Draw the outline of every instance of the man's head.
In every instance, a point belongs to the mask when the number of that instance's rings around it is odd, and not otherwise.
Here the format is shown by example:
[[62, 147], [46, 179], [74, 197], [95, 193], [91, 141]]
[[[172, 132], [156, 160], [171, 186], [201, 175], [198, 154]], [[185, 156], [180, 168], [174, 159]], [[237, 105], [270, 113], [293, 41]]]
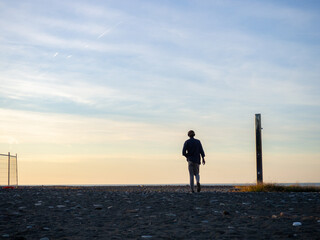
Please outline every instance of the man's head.
[[188, 135], [191, 139], [192, 138], [195, 136], [195, 132], [192, 130], [191, 129], [188, 133]]

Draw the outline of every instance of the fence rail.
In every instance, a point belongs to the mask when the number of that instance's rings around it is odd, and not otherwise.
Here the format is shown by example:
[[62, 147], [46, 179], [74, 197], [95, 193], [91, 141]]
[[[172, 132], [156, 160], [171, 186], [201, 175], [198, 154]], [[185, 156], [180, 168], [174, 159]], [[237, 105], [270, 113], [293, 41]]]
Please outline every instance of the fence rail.
[[18, 169], [17, 158], [17, 154], [13, 155], [9, 154], [11, 153], [9, 151], [8, 154], [0, 154], [0, 185], [15, 186], [19, 185], [18, 184]]

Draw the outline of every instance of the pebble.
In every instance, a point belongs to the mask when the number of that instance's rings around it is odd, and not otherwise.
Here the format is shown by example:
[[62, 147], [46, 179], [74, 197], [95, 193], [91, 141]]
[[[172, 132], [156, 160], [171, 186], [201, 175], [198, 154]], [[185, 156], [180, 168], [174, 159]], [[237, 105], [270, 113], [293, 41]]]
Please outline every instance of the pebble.
[[147, 239], [148, 238], [152, 238], [152, 236], [150, 235], [142, 235], [141, 238]]
[[291, 225], [296, 226], [301, 226], [303, 224], [300, 222], [293, 222], [293, 224]]
[[140, 210], [138, 209], [130, 209], [125, 212], [129, 213], [136, 213]]
[[67, 206], [64, 205], [57, 205], [58, 208], [63, 208]]
[[229, 215], [231, 214], [227, 211], [223, 211], [223, 215]]
[[281, 217], [283, 217], [287, 215], [286, 213], [282, 212], [278, 215]]
[[320, 223], [320, 220], [317, 220], [317, 223]]
[[39, 239], [41, 240], [51, 240], [49, 238], [45, 237], [41, 238]]
[[100, 204], [95, 204], [92, 206], [94, 206], [96, 210], [102, 210], [103, 208], [104, 207]]
[[3, 234], [2, 237], [5, 238], [9, 238], [11, 236], [8, 234]]
[[169, 213], [167, 214], [166, 215], [166, 216], [173, 217], [177, 216], [175, 215], [177, 214]]

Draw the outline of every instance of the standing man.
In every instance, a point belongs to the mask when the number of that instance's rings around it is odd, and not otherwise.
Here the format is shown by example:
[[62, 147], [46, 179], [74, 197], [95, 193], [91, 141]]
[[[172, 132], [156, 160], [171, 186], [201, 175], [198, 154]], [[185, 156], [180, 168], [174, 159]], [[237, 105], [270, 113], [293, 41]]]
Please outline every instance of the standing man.
[[199, 140], [194, 138], [195, 134], [196, 133], [192, 130], [191, 129], [188, 133], [189, 139], [185, 141], [182, 152], [182, 155], [185, 156], [188, 162], [188, 167], [190, 178], [190, 183], [191, 191], [194, 192], [194, 176], [196, 177], [197, 185], [197, 192], [200, 192], [201, 188], [200, 183], [199, 169], [199, 165], [201, 164], [200, 160], [200, 156], [201, 154], [203, 166], [204, 164], [205, 166], [205, 158], [204, 160], [205, 155], [200, 141]]

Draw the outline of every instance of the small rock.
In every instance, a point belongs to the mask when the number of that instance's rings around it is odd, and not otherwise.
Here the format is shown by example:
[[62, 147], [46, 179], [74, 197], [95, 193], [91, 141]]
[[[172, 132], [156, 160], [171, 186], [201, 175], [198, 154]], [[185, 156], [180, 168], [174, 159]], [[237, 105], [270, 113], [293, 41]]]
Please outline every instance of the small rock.
[[92, 205], [94, 206], [96, 210], [102, 210], [103, 206], [100, 204], [96, 204]]
[[3, 234], [2, 237], [5, 238], [9, 238], [11, 236], [8, 234]]
[[29, 225], [31, 226], [28, 226], [25, 228], [30, 229], [34, 226]]
[[14, 211], [9, 213], [11, 214], [9, 215], [16, 216], [20, 216], [22, 214], [19, 212]]
[[42, 229], [47, 231], [51, 229], [47, 227], [43, 227]]
[[229, 215], [231, 214], [227, 211], [223, 211], [223, 215]]
[[317, 223], [320, 223], [320, 220], [317, 220]]
[[207, 220], [204, 220], [200, 222], [204, 223], [209, 223], [209, 221]]
[[18, 236], [13, 239], [17, 240], [26, 240], [26, 238], [22, 236]]
[[58, 208], [63, 208], [67, 206], [64, 205], [57, 205]]
[[39, 239], [41, 240], [51, 240], [49, 238], [45, 237], [41, 238]]
[[296, 226], [301, 226], [303, 224], [300, 222], [293, 222], [293, 224], [291, 225]]
[[173, 217], [177, 216], [175, 215], [177, 214], [169, 213], [167, 214], [166, 215], [166, 216]]
[[141, 238], [147, 239], [148, 238], [152, 238], [152, 236], [150, 235], [142, 235]]
[[283, 212], [282, 212], [278, 215], [281, 217], [287, 216], [287, 214]]
[[128, 210], [125, 212], [130, 213], [136, 213], [140, 210], [138, 209], [130, 209], [132, 210]]

